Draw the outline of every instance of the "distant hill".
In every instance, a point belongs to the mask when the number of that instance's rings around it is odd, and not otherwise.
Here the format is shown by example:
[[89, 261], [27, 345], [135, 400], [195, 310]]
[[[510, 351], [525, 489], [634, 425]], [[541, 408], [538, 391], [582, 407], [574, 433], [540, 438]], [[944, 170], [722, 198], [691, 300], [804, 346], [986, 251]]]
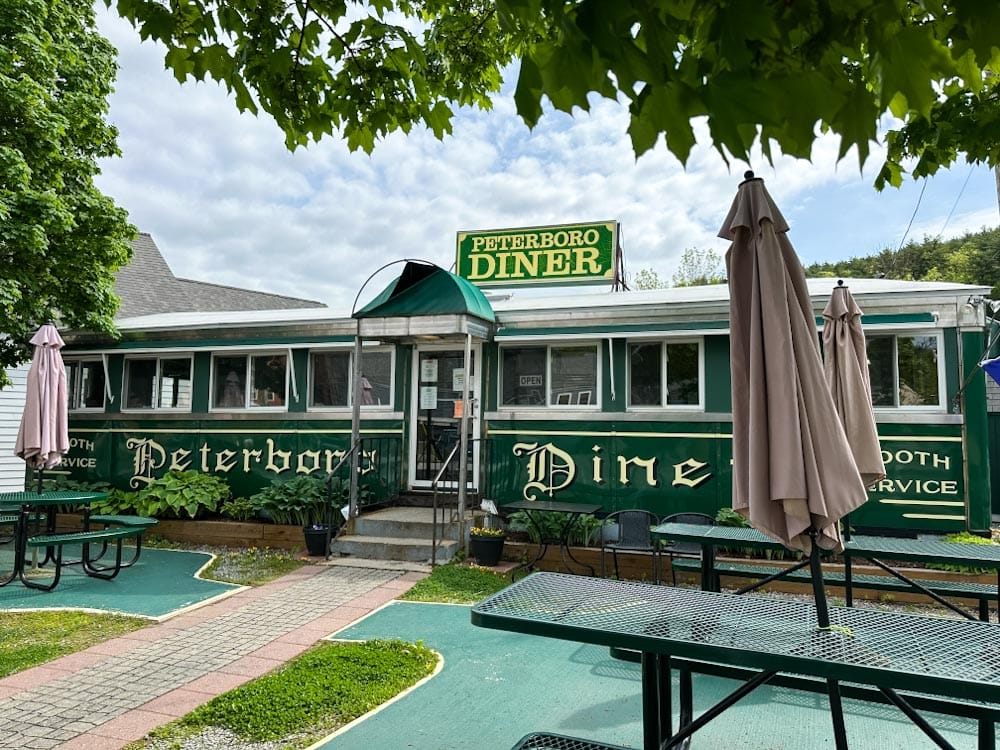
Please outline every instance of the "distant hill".
[[812, 277], [825, 277], [886, 278], [906, 280], [935, 280], [992, 286], [992, 299], [1000, 299], [1000, 227], [945, 240], [926, 237], [922, 242], [910, 242], [898, 250], [886, 249], [873, 255], [830, 263], [815, 263], [805, 268], [806, 274]]

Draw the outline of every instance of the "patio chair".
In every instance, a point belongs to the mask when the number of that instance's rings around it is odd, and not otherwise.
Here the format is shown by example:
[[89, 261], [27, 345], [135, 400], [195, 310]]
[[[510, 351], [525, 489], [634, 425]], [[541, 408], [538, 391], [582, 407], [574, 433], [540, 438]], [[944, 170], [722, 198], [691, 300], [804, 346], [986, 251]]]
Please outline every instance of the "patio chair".
[[[678, 557], [701, 558], [702, 546], [694, 542], [672, 541], [665, 544], [662, 549], [670, 558], [672, 583], [676, 587], [676, 573], [673, 566], [673, 558]], [[662, 523], [680, 523], [702, 525], [715, 525], [715, 519], [710, 515], [694, 512], [682, 512], [670, 515], [662, 519]]]
[[[621, 551], [632, 553], [649, 553], [653, 559], [653, 582], [658, 584], [660, 575], [660, 543], [652, 536], [651, 527], [656, 525], [658, 521], [656, 515], [646, 510], [634, 509], [614, 512], [605, 517], [606, 528], [602, 528], [600, 561], [602, 577], [605, 577], [605, 562], [607, 550], [612, 553], [615, 577], [619, 578], [619, 571], [617, 553]], [[617, 523], [618, 531], [616, 538], [608, 539], [606, 526]]]

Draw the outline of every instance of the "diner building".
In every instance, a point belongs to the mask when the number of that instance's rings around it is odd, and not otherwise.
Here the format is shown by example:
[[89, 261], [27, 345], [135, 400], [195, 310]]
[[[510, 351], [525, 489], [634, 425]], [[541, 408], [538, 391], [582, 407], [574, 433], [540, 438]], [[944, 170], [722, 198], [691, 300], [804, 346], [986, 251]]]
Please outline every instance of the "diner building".
[[[459, 233], [456, 274], [424, 262], [399, 263], [392, 281], [357, 310], [309, 306], [268, 309], [145, 310], [119, 318], [120, 339], [65, 331], [72, 449], [64, 465], [74, 478], [136, 489], [171, 470], [196, 470], [225, 477], [235, 495], [249, 495], [275, 479], [328, 472], [359, 437], [363, 473], [381, 477], [365, 502], [386, 504], [398, 496], [428, 493], [442, 472], [466, 462], [450, 480], [498, 504], [534, 498], [599, 504], [604, 511], [644, 507], [660, 516], [679, 511], [714, 513], [731, 503], [731, 438], [728, 287], [724, 284], [631, 292], [615, 281], [617, 226], [605, 224]], [[843, 279], [864, 311], [873, 402], [888, 477], [871, 490], [869, 503], [851, 516], [855, 526], [918, 531], [987, 530], [998, 505], [991, 490], [986, 384], [978, 365], [987, 340], [985, 286], [883, 279]], [[813, 278], [809, 288], [820, 336], [823, 310], [838, 279]], [[554, 278], [600, 285], [552, 288]]]

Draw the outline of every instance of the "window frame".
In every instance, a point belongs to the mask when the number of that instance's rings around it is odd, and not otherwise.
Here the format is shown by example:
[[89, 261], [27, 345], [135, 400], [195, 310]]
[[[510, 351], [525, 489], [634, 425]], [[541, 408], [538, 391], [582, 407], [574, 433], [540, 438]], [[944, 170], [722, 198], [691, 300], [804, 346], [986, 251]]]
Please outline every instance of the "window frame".
[[[947, 388], [945, 358], [945, 345], [944, 332], [940, 329], [904, 329], [864, 329], [867, 356], [869, 338], [892, 338], [892, 389], [894, 404], [890, 405], [882, 404], [878, 405], [874, 404], [874, 393], [872, 406], [876, 414], [907, 412], [936, 412], [947, 411]], [[923, 337], [936, 339], [937, 392], [938, 398], [937, 403], [927, 404], [900, 404], [899, 354], [898, 341], [900, 337], [912, 338]], [[865, 356], [871, 368], [870, 359]], [[869, 368], [869, 383], [871, 378]]]
[[[282, 413], [288, 411], [288, 406], [291, 376], [290, 351], [286, 349], [227, 350], [211, 352], [209, 391], [209, 413]], [[253, 365], [254, 359], [279, 356], [285, 358], [285, 370], [283, 404], [274, 406], [255, 406], [250, 403], [253, 390]], [[244, 376], [243, 407], [224, 407], [215, 405], [216, 383], [216, 362], [219, 357], [233, 358], [242, 357], [246, 359]]]
[[[308, 363], [307, 390], [307, 411], [314, 412], [342, 412], [352, 410], [355, 391], [353, 382], [354, 370], [354, 347], [327, 347], [310, 349]], [[314, 354], [342, 353], [347, 355], [348, 365], [347, 401], [346, 405], [314, 405], [313, 400], [313, 388], [315, 381]], [[396, 389], [396, 346], [373, 346], [362, 348], [362, 362], [365, 354], [389, 354], [389, 402], [381, 404], [361, 404], [362, 411], [384, 411], [391, 412], [395, 407]]]
[[[645, 412], [671, 410], [693, 412], [700, 412], [705, 410], [705, 350], [703, 337], [633, 337], [625, 340], [626, 371], [626, 409], [631, 412]], [[669, 364], [667, 357], [667, 346], [677, 344], [694, 344], [697, 348], [698, 374], [698, 399], [696, 404], [676, 404], [668, 402]], [[660, 350], [660, 401], [658, 405], [632, 403], [632, 360], [630, 348], [634, 344], [651, 344], [658, 343]]]
[[[67, 393], [67, 412], [89, 412], [93, 413], [106, 411], [107, 405], [107, 374], [104, 367], [104, 360], [100, 357], [63, 357], [63, 363], [66, 371]], [[83, 365], [95, 365], [99, 370], [104, 381], [101, 390], [101, 406], [76, 405], [82, 403], [83, 399], [79, 398], [82, 381], [78, 374], [75, 381], [70, 370], [76, 369], [78, 372]]]
[[[120, 400], [122, 412], [137, 413], [165, 412], [170, 413], [192, 413], [194, 398], [194, 357], [192, 352], [179, 352], [175, 354], [171, 353], [141, 354], [125, 355], [124, 362]], [[162, 360], [180, 360], [185, 358], [188, 362], [189, 380], [191, 384], [191, 389], [188, 407], [162, 407], [159, 402], [162, 365]], [[127, 398], [130, 375], [129, 362], [134, 361], [156, 359], [156, 370], [154, 376], [154, 395], [156, 402], [150, 407], [129, 407]]]
[[[573, 341], [540, 343], [526, 342], [516, 342], [500, 346], [498, 359], [500, 374], [498, 396], [498, 409], [552, 409], [582, 411], [597, 411], [601, 410], [603, 362], [601, 341]], [[523, 350], [526, 349], [545, 349], [545, 403], [528, 405], [522, 404], [506, 404], [502, 402], [503, 394], [504, 356], [507, 350]], [[595, 352], [595, 378], [594, 389], [577, 391], [575, 401], [573, 392], [567, 392], [554, 393], [552, 382], [553, 349], [588, 349]], [[589, 393], [589, 403], [580, 403], [581, 393]], [[558, 400], [569, 393], [569, 403]]]

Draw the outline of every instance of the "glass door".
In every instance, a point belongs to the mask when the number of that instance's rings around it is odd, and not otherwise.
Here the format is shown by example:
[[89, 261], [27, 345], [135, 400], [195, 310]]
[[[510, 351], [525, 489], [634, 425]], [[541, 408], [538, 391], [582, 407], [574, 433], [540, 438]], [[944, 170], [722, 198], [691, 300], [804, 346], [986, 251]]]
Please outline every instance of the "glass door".
[[[412, 399], [411, 428], [410, 482], [415, 487], [429, 487], [459, 441], [463, 403], [463, 390], [468, 382], [471, 393], [471, 413], [467, 422], [469, 448], [466, 457], [468, 487], [474, 487], [477, 483], [478, 457], [477, 445], [471, 441], [479, 434], [479, 397], [476, 373], [477, 352], [474, 346], [471, 359], [473, 373], [468, 379], [464, 375], [464, 349], [418, 348], [413, 361], [415, 392]], [[456, 487], [459, 471], [459, 459], [456, 453], [443, 476], [443, 486]]]

